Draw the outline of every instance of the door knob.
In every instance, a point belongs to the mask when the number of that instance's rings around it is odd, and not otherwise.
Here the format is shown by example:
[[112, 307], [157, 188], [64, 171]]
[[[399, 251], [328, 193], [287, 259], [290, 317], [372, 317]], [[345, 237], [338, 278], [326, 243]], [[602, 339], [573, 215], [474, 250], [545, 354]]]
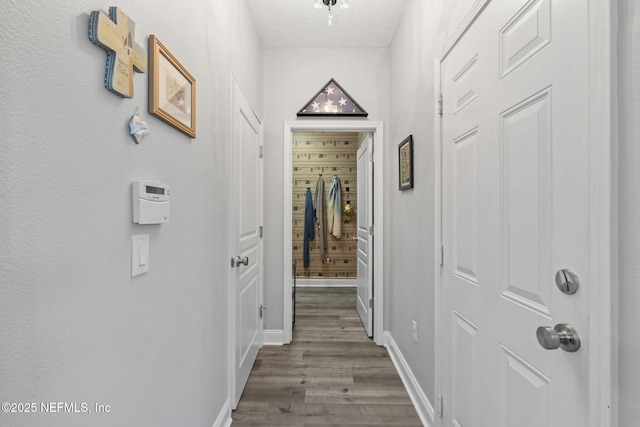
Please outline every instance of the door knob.
[[243, 257], [237, 256], [235, 260], [236, 267], [240, 267], [242, 265], [248, 266], [249, 264], [249, 258], [247, 257]]
[[580, 347], [580, 339], [577, 333], [573, 327], [567, 324], [562, 323], [556, 325], [554, 328], [546, 326], [542, 326], [537, 329], [537, 337], [538, 341], [542, 347], [548, 350], [554, 350], [560, 348], [568, 352], [576, 352]]

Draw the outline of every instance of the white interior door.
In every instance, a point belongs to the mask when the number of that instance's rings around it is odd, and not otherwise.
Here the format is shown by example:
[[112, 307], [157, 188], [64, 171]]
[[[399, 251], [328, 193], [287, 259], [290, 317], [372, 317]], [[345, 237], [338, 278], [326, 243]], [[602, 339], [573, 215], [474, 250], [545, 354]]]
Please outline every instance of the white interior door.
[[[462, 427], [499, 427], [587, 426], [590, 352], [588, 292], [582, 289], [570, 296], [560, 291], [555, 282], [556, 271], [569, 268], [577, 274], [583, 288], [598, 285], [589, 280], [590, 228], [588, 118], [588, 6], [582, 1], [516, 0], [491, 2], [442, 62], [443, 120], [443, 171], [442, 230], [444, 253], [440, 299], [440, 369], [444, 414], [440, 425]], [[545, 350], [537, 341], [536, 328], [564, 323], [572, 324], [582, 341], [582, 347], [575, 352]]]
[[261, 124], [252, 110], [246, 96], [235, 81], [233, 81], [232, 102], [232, 198], [233, 202], [232, 261], [232, 296], [235, 315], [232, 350], [235, 378], [231, 380], [233, 407], [236, 407], [263, 341], [262, 334], [263, 329], [261, 308], [263, 295], [262, 270], [262, 248], [260, 232], [260, 226], [262, 219], [262, 170], [260, 156], [261, 132]]
[[371, 136], [369, 133], [357, 151], [357, 204], [356, 208], [357, 226], [357, 310], [367, 333], [369, 337], [373, 337], [373, 275], [371, 271], [372, 259], [372, 249], [373, 237], [370, 233], [370, 227], [373, 223], [372, 216], [373, 209], [372, 204], [373, 172], [372, 163]]

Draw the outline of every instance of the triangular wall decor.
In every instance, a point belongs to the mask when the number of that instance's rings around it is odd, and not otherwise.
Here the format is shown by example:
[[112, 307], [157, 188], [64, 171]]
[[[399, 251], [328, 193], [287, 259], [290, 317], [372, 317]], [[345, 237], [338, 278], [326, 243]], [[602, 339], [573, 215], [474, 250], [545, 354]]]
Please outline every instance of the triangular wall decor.
[[367, 117], [368, 113], [332, 78], [328, 83], [324, 85], [322, 89], [297, 113], [297, 116], [334, 116]]

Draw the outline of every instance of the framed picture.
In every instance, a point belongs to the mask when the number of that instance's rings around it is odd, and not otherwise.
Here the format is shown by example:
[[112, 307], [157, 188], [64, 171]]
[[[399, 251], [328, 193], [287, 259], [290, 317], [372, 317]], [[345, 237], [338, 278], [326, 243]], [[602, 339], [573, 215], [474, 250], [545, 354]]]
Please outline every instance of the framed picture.
[[405, 190], [413, 188], [414, 184], [413, 171], [413, 139], [411, 134], [407, 138], [400, 143], [398, 148], [399, 156], [399, 190]]
[[154, 35], [149, 35], [149, 112], [192, 138], [196, 138], [196, 82], [194, 78]]

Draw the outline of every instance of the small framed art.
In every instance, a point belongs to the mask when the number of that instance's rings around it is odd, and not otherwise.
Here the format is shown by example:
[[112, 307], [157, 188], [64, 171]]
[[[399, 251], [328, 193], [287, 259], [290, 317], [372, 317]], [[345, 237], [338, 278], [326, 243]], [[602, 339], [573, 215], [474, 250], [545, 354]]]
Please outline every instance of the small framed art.
[[401, 142], [398, 147], [399, 159], [399, 190], [405, 190], [413, 188], [414, 184], [413, 169], [413, 139], [411, 134], [406, 139]]
[[192, 138], [196, 138], [196, 83], [195, 79], [154, 35], [149, 35], [149, 112]]

